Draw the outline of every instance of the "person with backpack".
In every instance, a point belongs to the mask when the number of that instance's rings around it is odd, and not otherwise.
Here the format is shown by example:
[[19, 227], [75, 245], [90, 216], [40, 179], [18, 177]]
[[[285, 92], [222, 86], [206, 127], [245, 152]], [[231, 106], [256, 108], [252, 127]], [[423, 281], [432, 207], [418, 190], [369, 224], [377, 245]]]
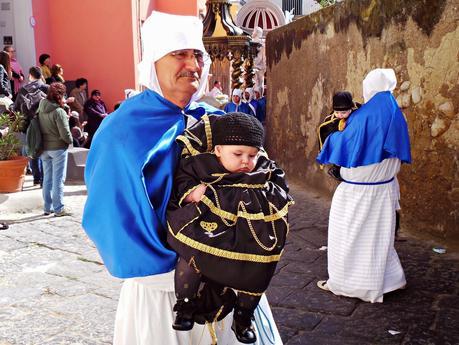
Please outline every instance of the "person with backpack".
[[66, 88], [64, 84], [57, 82], [50, 85], [46, 98], [40, 101], [38, 109], [38, 117], [42, 138], [43, 152], [40, 157], [43, 165], [43, 185], [44, 215], [49, 215], [54, 212], [54, 217], [66, 216], [71, 214], [64, 206], [63, 200], [64, 192], [64, 185], [67, 167], [68, 148], [72, 141], [72, 135], [70, 131], [68, 118], [66, 112], [63, 108], [65, 101], [64, 97], [66, 92]]
[[[42, 73], [40, 67], [34, 66], [29, 69], [29, 83], [19, 89], [15, 102], [12, 106], [11, 110], [20, 112], [24, 115], [25, 119], [24, 132], [26, 132], [29, 127], [31, 121], [36, 114], [40, 100], [46, 98], [49, 86], [42, 81]], [[27, 151], [27, 156], [35, 156], [30, 158], [30, 166], [33, 176], [33, 185], [42, 185], [43, 175], [41, 163], [39, 155], [32, 155]]]

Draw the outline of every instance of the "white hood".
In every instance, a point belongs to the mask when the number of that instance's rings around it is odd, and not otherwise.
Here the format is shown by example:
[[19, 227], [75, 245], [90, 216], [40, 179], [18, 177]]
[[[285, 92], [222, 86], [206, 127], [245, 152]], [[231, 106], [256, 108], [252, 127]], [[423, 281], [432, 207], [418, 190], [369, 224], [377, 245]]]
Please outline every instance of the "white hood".
[[393, 69], [375, 69], [369, 72], [363, 81], [363, 97], [365, 103], [369, 101], [376, 93], [384, 91], [391, 91], [391, 92], [395, 89], [397, 82], [395, 73]]
[[[183, 49], [192, 49], [199, 50], [206, 53], [202, 38], [203, 32], [203, 27], [202, 23], [197, 17], [174, 15], [153, 11], [151, 15], [146, 19], [141, 29], [142, 47], [142, 61], [138, 64], [139, 80], [141, 84], [163, 96], [157, 77], [154, 63], [171, 52]], [[206, 87], [211, 60], [208, 59], [202, 69], [199, 88], [189, 101], [191, 102], [199, 98], [204, 92]]]

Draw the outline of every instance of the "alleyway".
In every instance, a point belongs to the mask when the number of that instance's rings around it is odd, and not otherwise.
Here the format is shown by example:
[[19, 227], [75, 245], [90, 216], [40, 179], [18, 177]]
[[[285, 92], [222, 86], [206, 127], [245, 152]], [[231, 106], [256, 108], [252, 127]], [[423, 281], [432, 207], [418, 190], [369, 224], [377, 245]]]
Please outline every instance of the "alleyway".
[[[327, 221], [329, 202], [318, 196], [294, 186], [293, 191], [297, 204], [292, 210], [290, 238], [283, 258], [268, 294], [278, 326], [285, 344], [459, 344], [459, 262], [457, 253], [438, 254], [432, 251], [433, 244], [412, 239], [397, 243], [398, 251], [407, 276], [408, 286], [406, 290], [387, 295], [383, 304], [371, 304], [348, 298], [336, 297], [315, 287], [317, 279], [326, 279], [326, 251], [320, 249], [326, 242]], [[76, 213], [71, 217], [58, 218], [39, 216], [41, 202], [40, 191], [32, 188], [21, 193], [0, 197], [0, 219], [15, 220], [8, 230], [0, 232], [0, 345], [46, 345], [71, 344], [90, 345], [111, 344], [114, 318], [121, 281], [110, 276], [101, 264], [95, 249], [81, 229], [80, 221], [85, 195], [85, 187], [81, 185], [68, 185], [66, 189], [65, 199]], [[388, 331], [401, 332], [392, 336]]]
[[[316, 285], [317, 280], [327, 279], [326, 252], [318, 249], [327, 244], [327, 224], [329, 203], [309, 192], [294, 187], [293, 192], [296, 202], [291, 214], [291, 229], [288, 246], [279, 267], [279, 272], [274, 279], [268, 292], [268, 298], [272, 306], [284, 343], [289, 345], [312, 344], [316, 345], [385, 344], [459, 344], [459, 253], [438, 254], [432, 251], [434, 244], [423, 242], [410, 238], [405, 241], [396, 242], [396, 247], [407, 278], [407, 290], [386, 294], [383, 304], [364, 303], [356, 299], [335, 296], [329, 292], [322, 291]], [[400, 333], [392, 335], [388, 331], [395, 331]]]

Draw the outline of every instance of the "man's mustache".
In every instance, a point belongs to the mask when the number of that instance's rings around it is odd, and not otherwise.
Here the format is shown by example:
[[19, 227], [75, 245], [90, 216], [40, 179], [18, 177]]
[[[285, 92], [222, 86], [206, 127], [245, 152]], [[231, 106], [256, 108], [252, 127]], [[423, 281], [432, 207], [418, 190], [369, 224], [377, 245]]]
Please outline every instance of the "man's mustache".
[[187, 77], [194, 78], [198, 80], [199, 80], [199, 75], [197, 73], [193, 72], [183, 72], [179, 73], [178, 77]]

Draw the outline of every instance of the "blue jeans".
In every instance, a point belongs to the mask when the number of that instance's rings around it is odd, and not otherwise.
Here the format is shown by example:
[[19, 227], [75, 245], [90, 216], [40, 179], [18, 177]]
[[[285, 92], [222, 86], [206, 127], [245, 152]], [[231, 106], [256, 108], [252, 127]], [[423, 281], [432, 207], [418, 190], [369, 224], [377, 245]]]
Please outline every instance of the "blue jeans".
[[29, 161], [30, 166], [32, 171], [33, 177], [33, 183], [36, 184], [38, 184], [36, 183], [42, 184], [43, 180], [43, 172], [42, 163], [39, 157], [34, 159], [30, 158]]
[[44, 212], [61, 212], [64, 207], [63, 201], [64, 191], [64, 184], [66, 176], [68, 151], [67, 149], [62, 149], [58, 150], [45, 150], [40, 157], [42, 161], [43, 171], [43, 186]]

